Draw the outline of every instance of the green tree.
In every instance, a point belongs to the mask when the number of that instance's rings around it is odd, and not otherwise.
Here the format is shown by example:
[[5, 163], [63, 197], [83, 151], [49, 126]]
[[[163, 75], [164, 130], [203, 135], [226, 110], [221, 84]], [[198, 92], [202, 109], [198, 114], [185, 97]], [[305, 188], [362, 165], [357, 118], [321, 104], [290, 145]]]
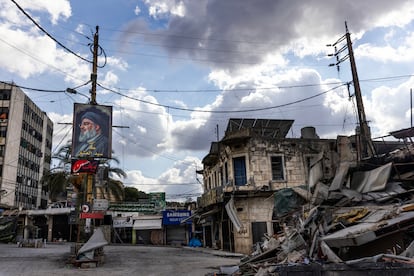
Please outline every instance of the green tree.
[[141, 191], [134, 187], [125, 187], [124, 190], [125, 198], [124, 196], [124, 201], [127, 202], [135, 202], [140, 200], [138, 199], [144, 199], [148, 198], [148, 196], [145, 192]]
[[50, 172], [45, 172], [41, 180], [41, 183], [43, 187], [43, 190], [49, 193], [49, 199], [52, 203], [57, 201], [66, 199], [66, 188], [69, 184], [68, 179], [68, 174], [64, 171], [58, 171], [54, 172], [48, 171]]
[[[102, 164], [100, 165], [101, 169], [108, 171], [108, 178], [104, 180], [106, 180], [106, 184], [107, 192], [102, 189], [98, 189], [101, 190], [96, 192], [99, 193], [105, 198], [109, 199], [111, 201], [124, 201], [124, 187], [123, 183], [119, 179], [127, 177], [126, 173], [120, 168], [112, 166], [113, 163], [119, 164], [119, 160], [115, 157], [107, 160]], [[118, 179], [114, 178], [115, 175]], [[103, 174], [106, 175], [106, 173]]]
[[49, 202], [55, 202], [59, 200], [66, 200], [66, 189], [70, 184], [71, 177], [70, 176], [70, 152], [71, 146], [68, 144], [61, 147], [57, 152], [57, 153], [52, 155], [52, 159], [57, 160], [57, 166], [48, 171], [45, 171], [40, 182], [43, 190], [49, 193]]
[[[49, 200], [53, 202], [57, 200], [66, 199], [66, 190], [68, 186], [73, 185], [79, 191], [82, 189], [83, 177], [75, 175], [71, 175], [71, 157], [72, 145], [70, 141], [67, 144], [60, 147], [56, 153], [52, 155], [52, 159], [56, 161], [57, 165], [51, 170], [44, 173], [41, 182], [44, 190], [49, 192]], [[122, 201], [124, 196], [123, 185], [122, 181], [114, 179], [112, 176], [118, 176], [118, 178], [126, 178], [126, 173], [120, 168], [112, 166], [113, 163], [119, 164], [119, 160], [116, 158], [105, 160], [102, 164], [98, 165], [107, 169], [110, 177], [107, 180], [107, 193], [103, 192], [105, 194], [109, 195], [108, 197], [116, 201]]]

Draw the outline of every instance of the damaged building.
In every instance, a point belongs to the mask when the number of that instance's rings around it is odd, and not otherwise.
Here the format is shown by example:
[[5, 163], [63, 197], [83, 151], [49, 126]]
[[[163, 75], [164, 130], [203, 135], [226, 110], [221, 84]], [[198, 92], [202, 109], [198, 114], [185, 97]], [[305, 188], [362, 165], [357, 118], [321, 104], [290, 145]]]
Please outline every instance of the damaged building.
[[387, 260], [409, 264], [414, 251], [413, 239], [414, 219], [413, 186], [414, 174], [412, 156], [411, 129], [395, 132], [390, 135], [401, 140], [390, 142], [379, 141], [371, 143], [376, 155], [365, 159], [360, 152], [359, 136], [339, 136], [335, 139], [320, 139], [313, 127], [302, 128], [301, 138], [286, 138], [292, 124], [292, 120], [246, 119], [230, 119], [224, 137], [218, 142], [213, 142], [209, 152], [203, 160], [203, 175], [205, 192], [198, 201], [198, 208], [192, 217], [196, 231], [202, 234], [203, 245], [249, 255], [240, 265], [240, 270], [266, 267], [275, 270], [278, 265], [297, 263], [302, 264], [315, 261], [319, 262], [350, 265], [367, 261], [376, 262]]
[[333, 139], [320, 139], [312, 127], [302, 129], [302, 138], [286, 138], [294, 120], [243, 119], [230, 119], [222, 141], [211, 143], [210, 151], [203, 161], [204, 193], [198, 202], [200, 209], [194, 216], [194, 220], [202, 228], [205, 245], [245, 254], [251, 253], [253, 244], [260, 242], [266, 233], [271, 235], [279, 230], [279, 222], [273, 217], [274, 199], [274, 192], [286, 188], [294, 188], [306, 185], [314, 176], [310, 175], [310, 169], [317, 161], [321, 161], [318, 165], [323, 166], [323, 178], [333, 178], [338, 157], [335, 150], [337, 141]]

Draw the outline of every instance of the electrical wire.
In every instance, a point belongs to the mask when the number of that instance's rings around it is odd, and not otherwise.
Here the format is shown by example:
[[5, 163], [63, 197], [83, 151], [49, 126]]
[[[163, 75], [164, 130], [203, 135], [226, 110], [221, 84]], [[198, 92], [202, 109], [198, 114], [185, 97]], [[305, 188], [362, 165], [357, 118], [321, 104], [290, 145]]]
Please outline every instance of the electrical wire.
[[318, 97], [336, 89], [347, 84], [342, 84], [322, 92], [309, 97], [304, 98], [299, 100], [280, 105], [260, 108], [247, 109], [241, 110], [206, 110], [186, 108], [177, 107], [166, 105], [155, 103], [140, 99], [129, 96], [114, 90], [106, 87], [98, 83], [96, 84], [103, 89], [114, 93], [126, 98], [147, 104], [176, 110], [193, 112], [208, 113], [237, 113], [254, 112], [267, 110], [279, 108], [295, 104], [309, 100]]
[[[7, 82], [1, 81], [0, 82], [0, 83], [4, 84], [9, 85], [23, 89], [39, 92], [43, 92], [60, 93], [66, 93], [67, 91], [67, 89], [63, 90], [57, 90], [43, 89], [28, 87], [20, 85], [18, 85], [14, 83], [11, 84]], [[71, 89], [75, 90], [90, 83], [90, 81], [87, 81], [87, 82]]]
[[[318, 83], [316, 84], [308, 84], [290, 85], [284, 86], [262, 87], [236, 88], [230, 89], [191, 89], [187, 90], [183, 89], [144, 89], [149, 92], [160, 93], [200, 93], [214, 92], [237, 91], [242, 91], [261, 90], [284, 89], [298, 88], [315, 87], [322, 85]], [[377, 82], [407, 78], [414, 77], [414, 74], [409, 74], [405, 75], [401, 75], [395, 76], [374, 78], [368, 79], [359, 79], [360, 83], [363, 82]], [[350, 82], [331, 82], [327, 83], [323, 83], [323, 85], [332, 85], [347, 84]], [[133, 89], [128, 88], [116, 88], [119, 90], [124, 91], [129, 91]]]
[[12, 83], [12, 84], [2, 81], [0, 81], [0, 83], [9, 85], [20, 88], [34, 91], [41, 92], [46, 92], [59, 93], [63, 93], [67, 91], [65, 90], [54, 90], [44, 89], [32, 88], [19, 85]]
[[72, 54], [84, 61], [88, 62], [89, 63], [93, 63], [93, 61], [91, 61], [79, 55], [64, 45], [56, 39], [50, 34], [33, 19], [17, 2], [13, 0], [11, 0], [24, 15], [37, 27], [45, 34], [60, 46], [67, 51]]
[[[150, 33], [149, 33], [134, 31], [125, 31], [116, 29], [106, 28], [101, 28], [104, 30], [108, 30], [108, 31], [124, 33], [135, 34], [146, 36], [161, 37], [168, 37], [185, 39], [190, 40], [195, 40], [198, 42], [203, 41], [228, 42], [235, 43], [239, 44], [242, 43], [254, 45], [270, 45], [267, 43], [254, 41], [240, 40], [223, 39], [215, 38], [207, 38], [192, 36], [183, 35], [175, 34]], [[87, 26], [92, 27], [91, 25], [87, 23], [82, 23]]]

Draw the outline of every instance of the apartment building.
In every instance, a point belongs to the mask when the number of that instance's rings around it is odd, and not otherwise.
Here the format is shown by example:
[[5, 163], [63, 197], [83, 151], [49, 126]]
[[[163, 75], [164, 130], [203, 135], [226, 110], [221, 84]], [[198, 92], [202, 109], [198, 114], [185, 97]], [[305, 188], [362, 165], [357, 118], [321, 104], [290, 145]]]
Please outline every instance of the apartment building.
[[0, 192], [0, 206], [4, 208], [35, 209], [43, 208], [47, 206], [48, 194], [42, 191], [42, 187], [40, 181], [44, 172], [50, 170], [53, 126], [52, 122], [45, 112], [40, 109], [20, 88], [12, 84], [1, 82], [0, 85]]

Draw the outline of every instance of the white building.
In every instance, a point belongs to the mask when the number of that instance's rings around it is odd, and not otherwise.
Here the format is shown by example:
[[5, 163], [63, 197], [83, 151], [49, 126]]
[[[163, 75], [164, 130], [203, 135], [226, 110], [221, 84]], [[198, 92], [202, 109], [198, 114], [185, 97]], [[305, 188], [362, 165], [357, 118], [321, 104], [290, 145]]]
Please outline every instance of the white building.
[[35, 209], [46, 207], [48, 197], [46, 193], [42, 191], [42, 187], [40, 181], [44, 172], [50, 170], [53, 124], [49, 117], [19, 88], [12, 84], [8, 84], [1, 82], [0, 85], [0, 206], [12, 208]]

